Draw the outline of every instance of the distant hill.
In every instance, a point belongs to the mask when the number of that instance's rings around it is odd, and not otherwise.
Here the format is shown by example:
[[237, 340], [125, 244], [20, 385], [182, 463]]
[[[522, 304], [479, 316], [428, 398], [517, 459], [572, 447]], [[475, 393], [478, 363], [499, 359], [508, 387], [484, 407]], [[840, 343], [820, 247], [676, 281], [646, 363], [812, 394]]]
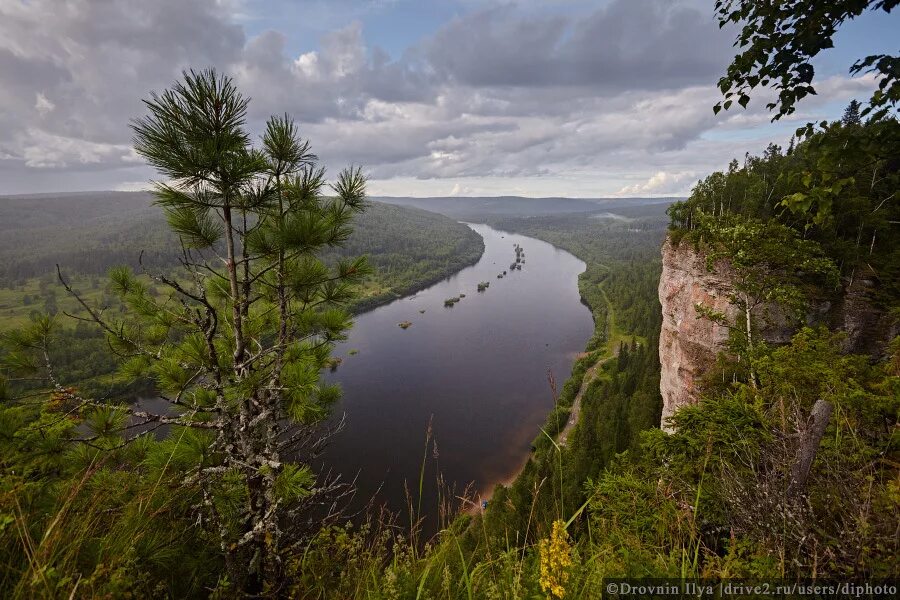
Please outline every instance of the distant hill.
[[403, 206], [410, 206], [439, 213], [456, 218], [469, 219], [487, 215], [492, 216], [516, 216], [520, 217], [556, 215], [578, 213], [592, 213], [617, 209], [631, 209], [636, 207], [666, 205], [683, 198], [671, 197], [645, 198], [593, 198], [589, 199], [557, 197], [535, 198], [512, 196], [499, 196], [495, 197], [427, 197], [421, 198], [399, 197], [373, 197], [372, 200]]
[[[146, 265], [164, 269], [177, 264], [179, 244], [176, 236], [169, 230], [162, 210], [153, 204], [153, 196], [147, 192], [91, 192], [76, 193], [0, 196], [0, 285], [51, 273], [56, 263], [72, 274], [102, 275], [113, 265], [126, 264], [136, 267], [141, 251]], [[328, 253], [328, 259], [351, 255], [369, 254], [374, 265], [382, 271], [379, 283], [390, 292], [405, 293], [408, 289], [450, 274], [477, 259], [484, 247], [481, 238], [467, 227], [446, 216], [409, 207], [374, 203], [367, 211], [355, 218], [354, 233], [343, 248]]]
[[[0, 196], [0, 229], [5, 235], [12, 231], [20, 232], [54, 228], [60, 226], [84, 225], [92, 221], [120, 217], [132, 220], [145, 216], [158, 215], [159, 210], [152, 206], [153, 198], [149, 192], [126, 192], [103, 191], [99, 192], [86, 192]], [[0, 243], [9, 242], [3, 239]]]
[[[15, 280], [48, 274], [58, 262], [74, 273], [101, 274], [117, 263], [135, 265], [142, 250], [145, 264], [164, 268], [177, 263], [178, 240], [168, 228], [162, 213], [149, 192], [110, 192], [96, 192], [0, 196], [0, 280]], [[356, 220], [357, 234], [349, 242], [346, 252], [370, 254], [375, 264], [387, 273], [404, 273], [388, 287], [404, 290], [415, 280], [431, 280], [430, 273], [447, 274], [448, 270], [472, 260], [471, 250], [481, 246], [471, 237], [468, 229], [444, 219], [489, 221], [491, 217], [531, 217], [580, 214], [600, 216], [609, 212], [628, 217], [661, 212], [676, 198], [533, 198], [503, 196], [499, 197], [439, 197], [427, 198], [375, 197], [372, 208]], [[424, 260], [428, 265], [415, 267], [404, 255]]]
[[170, 232], [160, 208], [153, 205], [153, 198], [149, 192], [90, 192], [0, 197], [0, 279], [18, 279], [47, 274], [58, 263], [77, 273], [101, 274], [115, 264], [135, 264], [142, 250], [147, 264], [167, 266], [175, 263], [178, 244], [176, 236]]

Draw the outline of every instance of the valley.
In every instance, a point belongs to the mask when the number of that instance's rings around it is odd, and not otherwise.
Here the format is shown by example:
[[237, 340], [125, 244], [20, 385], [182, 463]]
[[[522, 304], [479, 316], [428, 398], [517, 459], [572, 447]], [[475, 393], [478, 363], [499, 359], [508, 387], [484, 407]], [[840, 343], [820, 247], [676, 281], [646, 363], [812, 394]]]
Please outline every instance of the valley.
[[0, 0], [0, 597], [15, 600], [182, 598], [225, 600], [582, 600], [712, 596], [895, 598], [900, 585], [900, 75], [898, 0], [760, 2], [751, 0], [472, 1]]

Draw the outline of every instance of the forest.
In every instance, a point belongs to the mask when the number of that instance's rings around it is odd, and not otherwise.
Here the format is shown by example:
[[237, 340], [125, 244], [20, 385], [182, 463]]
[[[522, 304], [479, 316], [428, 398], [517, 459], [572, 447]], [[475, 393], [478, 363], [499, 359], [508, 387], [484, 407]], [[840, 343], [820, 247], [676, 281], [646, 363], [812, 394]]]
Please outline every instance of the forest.
[[[593, 335], [562, 386], [547, 376], [553, 407], [533, 441], [521, 472], [483, 503], [423, 474], [440, 455], [427, 427], [420, 478], [406, 489], [410, 514], [391, 514], [372, 505], [348, 515], [340, 506], [355, 492], [351, 481], [310, 468], [331, 432], [322, 430], [341, 391], [323, 377], [337, 344], [347, 339], [354, 313], [423, 287], [477, 260], [483, 249], [468, 226], [432, 212], [370, 202], [364, 169], [351, 165], [329, 176], [291, 116], [271, 116], [258, 140], [248, 133], [249, 99], [229, 76], [213, 70], [188, 70], [170, 89], [145, 97], [142, 115], [130, 122], [135, 153], [159, 175], [153, 195], [95, 195], [77, 215], [61, 197], [0, 198], [3, 335], [0, 339], [0, 593], [9, 598], [447, 598], [597, 598], [609, 577], [873, 582], [897, 580], [900, 568], [900, 260], [896, 229], [900, 220], [900, 86], [897, 56], [860, 56], [850, 72], [873, 75], [875, 88], [865, 102], [852, 101], [840, 118], [801, 125], [786, 148], [773, 144], [701, 179], [683, 201], [581, 211], [588, 201], [571, 201], [560, 214], [548, 214], [546, 198], [531, 203], [528, 214], [511, 215], [507, 197], [479, 216], [492, 227], [545, 240], [585, 261], [578, 288], [594, 319]], [[767, 86], [773, 120], [794, 116], [797, 103], [814, 94], [812, 58], [830, 45], [837, 29], [866, 10], [889, 12], [897, 2], [773, 3], [721, 0], [714, 5], [721, 26], [737, 25], [736, 56], [719, 82], [714, 114], [744, 106]], [[660, 248], [685, 245], [707, 272], [729, 278], [727, 315], [697, 301], [694, 315], [727, 329], [728, 340], [698, 383], [698, 398], [661, 424]], [[437, 486], [445, 508], [437, 535], [425, 536], [420, 519], [422, 488]], [[877, 315], [877, 325], [853, 332], [855, 311]], [[791, 335], [775, 342], [764, 335], [773, 317]], [[156, 403], [132, 401], [152, 389]], [[23, 207], [44, 201], [44, 215]]]
[[[140, 260], [148, 268], [176, 268], [179, 256], [170, 249], [178, 246], [178, 237], [168, 228], [163, 212], [153, 205], [153, 197], [147, 192], [124, 193], [98, 192], [82, 194], [12, 196], [0, 198], [0, 227], [4, 227], [0, 247], [0, 280], [8, 291], [25, 290], [42, 281], [51, 288], [50, 281], [56, 279], [55, 265], [60, 264], [71, 276], [90, 276], [90, 284], [106, 275], [111, 266], [127, 265], [138, 270]], [[482, 248], [480, 238], [464, 225], [426, 211], [373, 202], [367, 211], [357, 216], [352, 235], [343, 245], [330, 251], [327, 260], [367, 254], [376, 268], [370, 283], [378, 298], [364, 300], [369, 303], [407, 294], [416, 288], [444, 277], [477, 260]], [[10, 308], [20, 303], [12, 295], [3, 307]]]
[[[0, 223], [12, 223], [33, 207], [29, 216], [0, 243], [0, 268], [4, 272], [0, 294], [0, 332], [25, 325], [38, 314], [58, 315], [57, 342], [52, 349], [54, 363], [67, 384], [84, 389], [95, 395], [119, 395], [152, 391], [148, 381], [132, 382], [115, 377], [116, 357], [108, 349], [103, 331], [64, 316], [79, 309], [77, 301], [60, 284], [55, 268], [56, 263], [87, 300], [122, 314], [126, 307], [115, 295], [105, 273], [115, 266], [127, 265], [139, 271], [142, 263], [146, 271], [178, 272], [178, 257], [171, 250], [178, 238], [168, 230], [163, 213], [146, 193], [100, 193], [83, 197], [76, 195], [0, 198]], [[360, 312], [417, 291], [477, 261], [483, 250], [483, 240], [467, 226], [433, 213], [374, 202], [366, 211], [355, 217], [353, 233], [343, 244], [321, 255], [325, 263], [332, 264], [349, 257], [367, 255], [374, 270], [357, 284], [358, 297], [351, 302], [350, 312]], [[165, 287], [145, 278], [150, 294], [163, 298]], [[44, 218], [32, 221], [36, 204]]]

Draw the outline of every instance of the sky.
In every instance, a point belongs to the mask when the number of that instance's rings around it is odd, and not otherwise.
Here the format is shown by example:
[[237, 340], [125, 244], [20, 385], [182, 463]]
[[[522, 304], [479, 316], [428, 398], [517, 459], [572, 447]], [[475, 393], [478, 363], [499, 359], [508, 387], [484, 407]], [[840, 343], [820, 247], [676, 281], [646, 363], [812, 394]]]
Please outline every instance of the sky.
[[712, 114], [719, 95], [715, 85], [733, 56], [734, 29], [717, 27], [712, 0], [524, 0], [517, 2], [485, 0], [0, 0], [0, 194], [145, 189], [156, 175], [131, 148], [130, 120], [145, 114], [141, 99], [174, 83], [183, 69], [215, 68], [232, 76], [243, 93], [251, 98], [248, 125], [256, 140], [270, 114], [291, 114], [330, 174], [350, 164], [361, 165], [369, 176], [369, 194], [401, 196], [498, 195], [593, 197], [686, 195], [697, 180], [747, 152], [760, 153], [770, 141], [786, 145], [794, 129], [808, 121], [838, 118], [851, 98], [866, 99], [875, 85], [871, 76], [850, 77], [847, 70], [856, 58], [877, 52], [895, 53], [900, 14], [868, 13], [839, 29], [835, 47], [815, 59], [817, 96], [805, 98], [794, 115], [773, 124], [765, 108], [768, 92], [757, 93], [747, 108]]

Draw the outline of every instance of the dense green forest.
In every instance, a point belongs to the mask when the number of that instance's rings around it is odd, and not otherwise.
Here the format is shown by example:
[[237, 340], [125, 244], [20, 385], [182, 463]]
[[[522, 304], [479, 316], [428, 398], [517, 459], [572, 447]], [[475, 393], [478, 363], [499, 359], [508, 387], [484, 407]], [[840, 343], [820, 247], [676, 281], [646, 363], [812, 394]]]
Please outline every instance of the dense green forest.
[[[126, 265], [139, 269], [139, 259], [150, 269], [172, 269], [179, 266], [178, 237], [168, 227], [164, 216], [149, 193], [98, 192], [81, 194], [18, 196], [0, 197], [0, 279], [4, 289], [25, 290], [42, 281], [56, 280], [55, 265], [59, 264], [71, 276], [90, 276], [91, 283], [105, 276], [111, 266]], [[330, 250], [325, 259], [333, 261], [347, 256], [368, 255], [375, 269], [363, 294], [367, 306], [408, 293], [442, 278], [477, 260], [483, 250], [483, 241], [466, 226], [439, 215], [421, 210], [373, 202], [367, 211], [355, 217], [353, 234], [340, 247]], [[19, 304], [14, 296], [3, 297], [3, 306], [8, 310]], [[43, 300], [43, 294], [30, 294], [42, 298], [32, 298], [37, 304]], [[11, 312], [0, 312], [0, 316], [15, 318]]]
[[[11, 224], [20, 219], [21, 226], [8, 230], [0, 243], [0, 282], [0, 331], [25, 326], [34, 315], [78, 312], [78, 302], [60, 286], [55, 269], [57, 263], [85, 299], [121, 316], [126, 308], [114, 293], [105, 273], [115, 265], [127, 265], [139, 271], [141, 257], [148, 272], [178, 272], [177, 236], [170, 231], [161, 210], [152, 205], [152, 198], [146, 193], [99, 193], [0, 198], [0, 223]], [[353, 256], [367, 255], [374, 271], [357, 282], [358, 297], [351, 303], [351, 312], [359, 312], [421, 289], [477, 261], [483, 251], [483, 241], [471, 228], [440, 215], [416, 209], [372, 202], [366, 211], [355, 217], [352, 235], [340, 246], [323, 253], [322, 258], [328, 265]], [[132, 382], [115, 377], [116, 363], [101, 330], [59, 314], [58, 343], [53, 347], [54, 361], [66, 382], [96, 395], [120, 395], [126, 392], [150, 392], [150, 382]], [[167, 294], [165, 287], [144, 277], [149, 293], [159, 298]], [[34, 219], [35, 214], [45, 215], [46, 219]]]
[[601, 211], [610, 211], [629, 210], [636, 205], [656, 205], [665, 206], [679, 198], [669, 197], [641, 198], [566, 198], [560, 197], [538, 198], [515, 196], [495, 196], [491, 197], [463, 196], [452, 197], [431, 197], [417, 198], [389, 197], [375, 198], [385, 202], [402, 206], [418, 208], [447, 215], [461, 220], [482, 222], [487, 219], [534, 217], [548, 217], [564, 215], [577, 215], [588, 217]]
[[803, 131], [805, 137], [802, 143], [785, 148], [771, 143], [762, 157], [747, 156], [743, 164], [733, 160], [727, 171], [712, 174], [697, 185], [690, 199], [673, 205], [670, 211], [673, 226], [697, 243], [726, 243], [732, 256], [740, 251], [739, 244], [749, 244], [741, 228], [769, 228], [768, 238], [782, 237], [782, 247], [772, 249], [777, 253], [789, 244], [795, 253], [804, 245], [814, 253], [828, 258], [837, 269], [839, 275], [849, 280], [870, 279], [873, 285], [872, 299], [882, 306], [892, 306], [900, 295], [900, 247], [895, 243], [900, 210], [895, 196], [900, 180], [897, 170], [897, 157], [900, 152], [900, 126], [894, 117], [886, 117], [862, 121], [857, 102], [847, 108], [844, 119]]
[[476, 262], [484, 251], [484, 243], [480, 236], [465, 225], [437, 214], [419, 209], [372, 202], [367, 210], [355, 219], [352, 236], [340, 247], [322, 256], [327, 263], [343, 258], [366, 255], [375, 272], [364, 281], [360, 299], [354, 302], [354, 311], [364, 310], [385, 302], [420, 290]]

